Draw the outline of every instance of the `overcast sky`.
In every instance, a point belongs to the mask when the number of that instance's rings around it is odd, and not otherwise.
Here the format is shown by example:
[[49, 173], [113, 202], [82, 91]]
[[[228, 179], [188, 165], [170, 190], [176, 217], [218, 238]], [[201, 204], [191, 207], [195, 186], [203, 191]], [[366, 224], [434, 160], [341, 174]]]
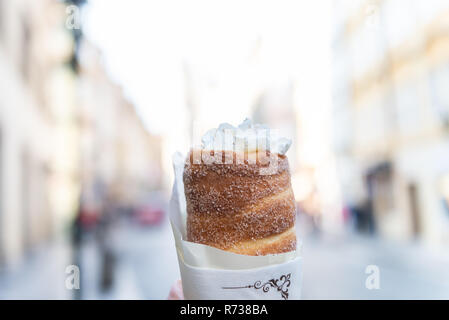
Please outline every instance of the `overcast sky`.
[[[186, 62], [199, 74], [211, 75], [221, 81], [221, 91], [205, 100], [211, 108], [210, 116], [233, 122], [241, 121], [247, 112], [248, 98], [245, 94], [249, 82], [261, 81], [262, 77], [273, 82], [293, 75], [300, 82], [307, 83], [310, 88], [303, 94], [312, 93], [313, 79], [328, 54], [322, 48], [322, 42], [316, 41], [316, 37], [323, 37], [323, 32], [329, 22], [327, 16], [321, 14], [325, 6], [316, 4], [312, 1], [220, 1], [202, 0], [180, 1], [169, 0], [161, 1], [126, 0], [90, 0], [85, 8], [84, 25], [86, 36], [102, 50], [107, 68], [113, 78], [125, 88], [125, 93], [135, 105], [147, 126], [154, 133], [165, 134], [170, 125], [181, 125], [186, 116], [184, 88], [185, 82], [182, 66]], [[263, 47], [261, 60], [255, 71], [250, 69], [249, 62], [261, 39]], [[317, 78], [315, 82], [318, 91], [322, 86], [322, 80]], [[207, 89], [200, 92], [208, 95]]]

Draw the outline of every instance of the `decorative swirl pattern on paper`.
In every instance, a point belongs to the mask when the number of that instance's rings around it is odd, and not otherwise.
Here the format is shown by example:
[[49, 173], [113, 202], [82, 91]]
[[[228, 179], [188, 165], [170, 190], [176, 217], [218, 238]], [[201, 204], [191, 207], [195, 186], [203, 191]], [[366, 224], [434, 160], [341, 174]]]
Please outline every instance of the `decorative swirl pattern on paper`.
[[278, 279], [271, 279], [265, 282], [259, 280], [255, 282], [255, 283], [251, 285], [231, 287], [222, 287], [222, 289], [238, 289], [253, 288], [257, 290], [262, 289], [263, 292], [266, 293], [270, 291], [273, 288], [280, 292], [281, 296], [284, 300], [288, 300], [289, 293], [288, 292], [291, 283], [290, 279], [291, 277], [291, 273], [283, 275]]

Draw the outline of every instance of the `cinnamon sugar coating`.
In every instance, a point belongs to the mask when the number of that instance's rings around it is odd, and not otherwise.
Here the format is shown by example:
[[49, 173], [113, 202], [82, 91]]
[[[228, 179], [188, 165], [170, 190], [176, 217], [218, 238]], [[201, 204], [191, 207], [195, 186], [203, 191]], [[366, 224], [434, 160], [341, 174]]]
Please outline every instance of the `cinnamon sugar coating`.
[[[232, 163], [210, 163], [208, 156], [217, 158], [217, 154], [208, 151], [200, 164], [193, 164], [192, 151], [186, 161], [183, 176], [187, 206], [187, 240], [213, 246], [221, 249], [244, 254], [254, 255], [286, 252], [294, 250], [296, 246], [296, 236], [291, 231], [295, 221], [295, 201], [291, 187], [288, 160], [286, 156], [280, 155], [274, 156], [266, 153], [256, 161], [250, 162], [247, 155], [227, 151], [221, 156], [233, 159]], [[261, 169], [271, 167], [267, 160], [271, 155], [271, 161], [276, 161], [272, 174], [261, 174]], [[267, 240], [279, 235], [274, 241]], [[281, 235], [286, 232], [286, 236]]]

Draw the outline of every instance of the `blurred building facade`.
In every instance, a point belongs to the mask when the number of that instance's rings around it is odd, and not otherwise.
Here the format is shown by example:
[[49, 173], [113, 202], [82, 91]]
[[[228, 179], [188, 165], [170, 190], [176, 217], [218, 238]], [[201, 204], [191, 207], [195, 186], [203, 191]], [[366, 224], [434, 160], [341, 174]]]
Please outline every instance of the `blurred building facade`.
[[73, 114], [75, 107], [75, 75], [70, 65], [74, 43], [71, 34], [64, 28], [65, 16], [65, 6], [55, 1], [21, 1], [0, 1], [0, 130], [1, 134], [0, 179], [1, 186], [0, 201], [0, 262], [15, 262], [35, 243], [49, 238], [58, 228], [71, 209], [75, 199], [78, 164], [76, 160], [76, 150], [66, 147], [77, 143], [78, 136]]
[[447, 177], [449, 173], [449, 93], [447, 89], [449, 81], [449, 3], [445, 1], [409, 1], [405, 12], [403, 1], [393, 0], [378, 1], [346, 1], [335, 5], [333, 36], [334, 65], [333, 76], [333, 143], [338, 159], [338, 168], [345, 203], [351, 207], [364, 207], [365, 214], [372, 215], [374, 228], [383, 236], [400, 239], [420, 238], [428, 243], [437, 244], [448, 243], [449, 215], [447, 204]]
[[19, 262], [27, 251], [42, 242], [61, 235], [73, 218], [78, 208], [81, 191], [91, 190], [102, 184], [109, 197], [113, 197], [124, 205], [140, 201], [151, 191], [160, 188], [160, 142], [158, 137], [151, 136], [143, 126], [132, 104], [125, 98], [121, 88], [112, 82], [103, 70], [99, 53], [80, 36], [80, 32], [68, 26], [68, 20], [73, 12], [67, 7], [74, 3], [51, 0], [36, 1], [26, 0], [8, 1], [0, 0], [0, 243], [0, 267]]
[[141, 202], [149, 192], [159, 190], [162, 182], [161, 165], [161, 138], [149, 134], [136, 112], [134, 107], [126, 98], [121, 87], [111, 81], [104, 68], [100, 52], [88, 40], [83, 40], [80, 46], [80, 70], [79, 74], [80, 102], [81, 151], [82, 175], [83, 187], [90, 191], [99, 183], [107, 186], [113, 197], [124, 205], [129, 205]]

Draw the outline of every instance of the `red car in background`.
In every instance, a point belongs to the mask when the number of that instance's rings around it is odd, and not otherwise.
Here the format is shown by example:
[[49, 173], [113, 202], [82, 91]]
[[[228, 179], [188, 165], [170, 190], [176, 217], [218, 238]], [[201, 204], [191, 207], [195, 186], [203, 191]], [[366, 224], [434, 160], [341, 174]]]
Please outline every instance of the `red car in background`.
[[137, 208], [134, 213], [134, 220], [138, 223], [145, 226], [160, 225], [164, 219], [165, 215], [166, 209], [165, 203], [161, 200], [161, 196], [153, 196], [151, 200], [146, 202]]

